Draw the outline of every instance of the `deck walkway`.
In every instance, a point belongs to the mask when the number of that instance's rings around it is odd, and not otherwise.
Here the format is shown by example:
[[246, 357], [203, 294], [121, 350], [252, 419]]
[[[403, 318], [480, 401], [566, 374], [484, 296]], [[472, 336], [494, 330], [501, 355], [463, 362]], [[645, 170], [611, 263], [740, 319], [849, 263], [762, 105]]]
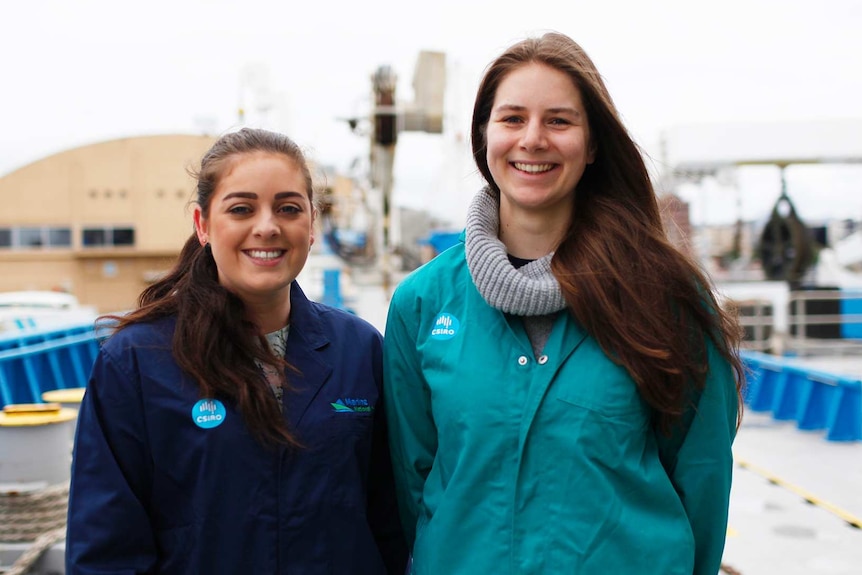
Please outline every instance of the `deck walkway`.
[[735, 465], [725, 562], [743, 575], [849, 575], [862, 573], [862, 495], [862, 442], [839, 443], [826, 441], [821, 432], [806, 432], [796, 429], [794, 422], [775, 421], [770, 415], [748, 411], [734, 445]]

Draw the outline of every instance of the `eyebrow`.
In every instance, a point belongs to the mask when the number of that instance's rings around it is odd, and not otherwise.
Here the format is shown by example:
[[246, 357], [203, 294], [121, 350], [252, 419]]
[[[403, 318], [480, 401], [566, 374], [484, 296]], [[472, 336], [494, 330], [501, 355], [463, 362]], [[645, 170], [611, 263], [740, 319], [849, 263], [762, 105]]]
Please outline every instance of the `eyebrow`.
[[[240, 191], [228, 193], [222, 200], [222, 202], [227, 201], [234, 198], [253, 199], [253, 200], [258, 199], [258, 195], [254, 192]], [[275, 200], [279, 200], [296, 197], [304, 198], [306, 197], [304, 193], [293, 191], [286, 191], [282, 192], [275, 193]]]
[[[558, 114], [561, 113], [568, 113], [576, 116], [580, 116], [581, 112], [574, 108], [570, 107], [556, 107], [545, 110], [546, 113]], [[494, 109], [494, 111], [512, 111], [521, 112], [526, 110], [525, 106], [510, 104], [504, 104]]]

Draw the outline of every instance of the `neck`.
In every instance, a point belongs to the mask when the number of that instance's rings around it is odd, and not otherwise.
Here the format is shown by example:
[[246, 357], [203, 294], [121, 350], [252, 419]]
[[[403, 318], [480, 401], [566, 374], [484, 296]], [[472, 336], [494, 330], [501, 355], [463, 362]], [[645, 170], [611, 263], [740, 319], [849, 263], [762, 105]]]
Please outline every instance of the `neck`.
[[257, 326], [262, 336], [278, 330], [284, 327], [289, 323], [291, 307], [290, 303], [289, 290], [286, 297], [281, 293], [277, 300], [257, 301], [244, 301], [247, 318]]
[[514, 209], [506, 202], [501, 202], [500, 211], [500, 223], [499, 238], [506, 247], [508, 253], [519, 258], [533, 260], [538, 259], [554, 251], [562, 240], [568, 225], [568, 214], [561, 211], [554, 213], [537, 213]]

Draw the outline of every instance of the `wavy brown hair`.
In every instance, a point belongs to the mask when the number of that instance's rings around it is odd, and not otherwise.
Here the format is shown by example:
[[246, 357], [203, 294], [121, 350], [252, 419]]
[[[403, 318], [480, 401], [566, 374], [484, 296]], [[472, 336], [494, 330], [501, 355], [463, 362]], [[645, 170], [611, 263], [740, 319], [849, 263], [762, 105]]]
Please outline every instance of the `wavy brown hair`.
[[707, 277], [694, 261], [673, 247], [666, 237], [655, 194], [642, 154], [622, 123], [598, 70], [583, 49], [567, 36], [551, 32], [537, 38], [526, 39], [511, 46], [488, 67], [479, 88], [474, 105], [471, 133], [473, 158], [481, 174], [496, 194], [500, 192], [488, 168], [485, 135], [498, 86], [511, 71], [530, 63], [540, 63], [567, 74], [581, 94], [587, 117], [596, 160], [587, 167], [576, 187], [569, 227], [552, 259], [552, 270], [560, 285], [569, 310], [612, 360], [625, 367], [635, 382], [641, 396], [654, 410], [657, 427], [667, 434], [691, 404], [694, 390], [703, 390], [708, 369], [707, 336], [733, 368], [741, 418], [743, 369], [738, 350], [741, 333], [735, 314], [720, 308]]
[[[139, 307], [124, 316], [104, 316], [117, 322], [116, 329], [169, 316], [177, 316], [171, 352], [179, 366], [198, 383], [201, 398], [219, 397], [235, 403], [252, 434], [265, 444], [298, 446], [298, 442], [286, 427], [279, 405], [255, 361], [291, 369], [285, 360], [272, 352], [255, 324], [247, 320], [243, 301], [219, 284], [216, 264], [208, 247], [202, 246], [193, 232], [185, 243], [173, 268], [161, 279], [145, 289], [139, 296]], [[309, 199], [313, 205], [312, 177], [302, 150], [287, 136], [265, 130], [245, 128], [220, 137], [202, 158], [199, 170], [192, 170], [191, 174], [197, 181], [196, 200], [204, 218], [208, 217], [212, 197], [222, 177], [245, 155], [256, 152], [281, 154], [291, 159], [302, 170]]]

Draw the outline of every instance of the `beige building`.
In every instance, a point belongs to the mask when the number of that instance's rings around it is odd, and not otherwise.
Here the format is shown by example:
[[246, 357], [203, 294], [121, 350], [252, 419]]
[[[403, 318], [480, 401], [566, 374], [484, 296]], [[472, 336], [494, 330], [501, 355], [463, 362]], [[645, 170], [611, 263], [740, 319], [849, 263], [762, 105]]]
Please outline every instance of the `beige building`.
[[138, 294], [154, 279], [169, 268], [192, 229], [190, 202], [194, 192], [194, 183], [186, 170], [198, 166], [201, 157], [214, 141], [212, 137], [193, 135], [160, 135], [126, 138], [93, 144], [62, 152], [27, 165], [0, 178], [0, 291], [35, 290], [57, 290], [72, 293], [84, 304], [95, 305], [101, 313], [134, 308]]

